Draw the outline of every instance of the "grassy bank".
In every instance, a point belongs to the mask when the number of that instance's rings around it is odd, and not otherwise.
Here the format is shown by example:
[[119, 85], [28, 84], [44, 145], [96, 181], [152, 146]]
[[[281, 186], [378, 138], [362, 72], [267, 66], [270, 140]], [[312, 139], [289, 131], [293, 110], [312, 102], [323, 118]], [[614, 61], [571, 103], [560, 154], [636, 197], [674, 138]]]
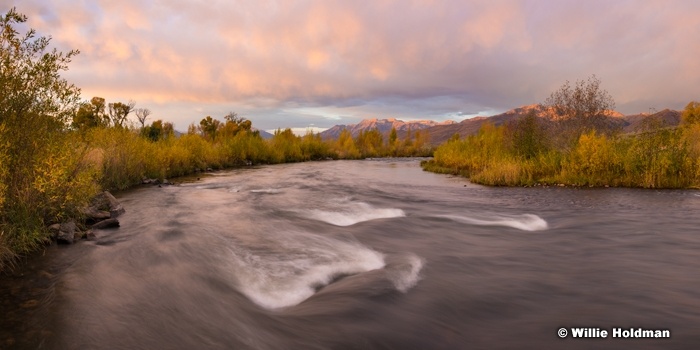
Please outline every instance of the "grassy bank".
[[423, 163], [423, 168], [428, 171], [463, 175], [476, 183], [497, 186], [529, 186], [539, 184], [562, 184], [574, 186], [613, 186], [651, 188], [700, 188], [700, 124], [694, 116], [699, 113], [696, 102], [691, 102], [683, 113], [683, 121], [680, 127], [672, 128], [651, 124], [638, 133], [630, 134], [590, 131], [582, 133], [572, 140], [560, 143], [554, 131], [558, 125], [545, 125], [532, 117], [498, 127], [487, 125], [479, 133], [462, 140], [454, 139], [436, 149], [434, 153], [434, 159]]
[[[272, 164], [327, 159], [352, 159], [398, 155], [405, 156], [430, 156], [432, 150], [424, 143], [416, 144], [415, 139], [399, 140], [392, 144], [378, 133], [372, 132], [370, 143], [366, 132], [354, 138], [345, 133], [339, 140], [325, 141], [318, 135], [295, 136], [289, 129], [277, 131], [272, 139], [264, 140], [247, 123], [247, 127], [231, 133], [222, 133], [213, 138], [196, 128], [190, 133], [176, 137], [172, 133], [162, 132], [154, 138], [135, 128], [113, 127], [95, 127], [83, 129], [71, 129], [59, 128], [51, 132], [47, 143], [32, 140], [29, 152], [22, 153], [23, 163], [6, 148], [0, 148], [0, 159], [13, 160], [0, 162], [0, 202], [2, 209], [0, 216], [0, 268], [15, 257], [34, 251], [50, 241], [47, 226], [73, 218], [80, 218], [80, 210], [100, 190], [122, 190], [141, 183], [144, 178], [167, 179], [209, 169], [222, 169], [251, 164]], [[18, 148], [30, 146], [19, 141], [35, 136], [27, 134], [17, 138], [15, 133], [0, 131], [0, 140], [11, 140]], [[7, 164], [14, 164], [15, 168], [8, 168]], [[244, 118], [235, 122], [247, 122]], [[222, 131], [227, 123], [222, 123]]]

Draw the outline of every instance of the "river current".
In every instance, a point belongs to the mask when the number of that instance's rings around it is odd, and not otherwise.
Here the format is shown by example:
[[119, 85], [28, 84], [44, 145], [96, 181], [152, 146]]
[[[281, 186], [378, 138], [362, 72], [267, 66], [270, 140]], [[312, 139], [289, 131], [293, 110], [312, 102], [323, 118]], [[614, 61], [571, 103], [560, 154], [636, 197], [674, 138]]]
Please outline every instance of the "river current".
[[[21, 270], [0, 278], [0, 348], [35, 349], [524, 349], [700, 349], [700, 193], [696, 191], [622, 189], [528, 188], [498, 188], [475, 185], [462, 178], [423, 172], [417, 159], [384, 159], [380, 160], [312, 162], [247, 168], [201, 175], [174, 186], [136, 188], [116, 195], [128, 212], [120, 217], [121, 228], [95, 231], [96, 239], [71, 246], [51, 246], [40, 256], [28, 258]], [[607, 338], [573, 339], [572, 330], [577, 327], [611, 331], [615, 328], [669, 330], [672, 337], [660, 339]], [[557, 333], [561, 327], [569, 331], [563, 340]]]

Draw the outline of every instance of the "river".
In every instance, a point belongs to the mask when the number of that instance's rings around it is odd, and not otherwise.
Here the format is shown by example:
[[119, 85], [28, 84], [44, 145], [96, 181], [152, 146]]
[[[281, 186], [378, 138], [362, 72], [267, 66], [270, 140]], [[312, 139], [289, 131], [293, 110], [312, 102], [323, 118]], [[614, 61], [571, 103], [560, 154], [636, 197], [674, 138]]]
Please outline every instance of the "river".
[[[29, 258], [18, 272], [0, 277], [0, 348], [35, 349], [588, 349], [698, 349], [700, 340], [700, 192], [672, 190], [541, 188], [504, 188], [477, 186], [462, 178], [423, 172], [417, 159], [384, 159], [380, 160], [314, 162], [245, 168], [202, 175], [173, 186], [136, 188], [116, 195], [128, 212], [120, 217], [121, 228], [96, 231], [96, 239], [69, 246], [51, 246], [40, 256]], [[670, 330], [671, 338], [643, 339], [612, 337], [612, 328]], [[574, 326], [610, 331], [606, 339], [573, 339]], [[563, 340], [556, 334], [561, 327], [569, 331]]]

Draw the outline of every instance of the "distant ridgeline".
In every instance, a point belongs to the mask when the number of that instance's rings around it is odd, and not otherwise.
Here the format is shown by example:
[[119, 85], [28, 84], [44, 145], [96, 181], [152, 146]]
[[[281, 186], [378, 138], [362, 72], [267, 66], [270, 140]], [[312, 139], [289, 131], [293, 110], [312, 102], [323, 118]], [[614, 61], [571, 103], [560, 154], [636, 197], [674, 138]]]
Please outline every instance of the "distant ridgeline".
[[357, 124], [343, 125], [336, 125], [320, 133], [322, 139], [337, 139], [343, 130], [348, 130], [353, 137], [357, 137], [360, 132], [364, 132], [372, 130], [376, 130], [386, 136], [390, 134], [391, 130], [395, 129], [399, 138], [404, 138], [410, 131], [423, 130], [440, 125], [448, 125], [456, 123], [450, 120], [443, 122], [438, 122], [430, 120], [419, 120], [406, 122], [392, 118], [384, 119], [372, 118], [374, 119], [366, 119]]
[[[386, 119], [366, 119], [357, 124], [341, 125], [336, 125], [320, 133], [323, 140], [337, 139], [342, 130], [348, 130], [354, 138], [362, 131], [377, 130], [386, 137], [395, 127], [399, 139], [405, 138], [409, 131], [415, 131], [420, 130], [427, 133], [429, 143], [433, 145], [439, 145], [447, 141], [456, 134], [463, 138], [477, 133], [483, 125], [487, 123], [498, 126], [515, 121], [532, 112], [544, 121], [556, 121], [556, 116], [544, 107], [538, 104], [533, 104], [516, 108], [500, 114], [488, 117], [482, 116], [475, 117], [456, 122], [451, 120], [440, 122], [429, 120], [405, 121], [392, 118]], [[651, 122], [661, 124], [668, 127], [674, 127], [680, 124], [681, 112], [673, 110], [666, 109], [656, 113], [645, 113], [629, 115], [623, 115], [614, 111], [607, 116], [610, 124], [618, 128], [624, 133], [631, 133], [638, 132]]]

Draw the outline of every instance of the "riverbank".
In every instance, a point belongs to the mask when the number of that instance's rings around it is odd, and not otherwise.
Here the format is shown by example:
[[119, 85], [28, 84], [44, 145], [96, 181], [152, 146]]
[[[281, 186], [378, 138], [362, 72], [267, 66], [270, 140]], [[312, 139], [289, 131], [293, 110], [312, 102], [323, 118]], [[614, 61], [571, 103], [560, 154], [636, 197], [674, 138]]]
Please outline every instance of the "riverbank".
[[18, 257], [40, 250], [51, 240], [50, 226], [70, 221], [83, 221], [86, 217], [80, 210], [86, 207], [90, 198], [104, 190], [121, 191], [140, 184], [146, 179], [161, 181], [210, 171], [264, 164], [274, 164], [333, 159], [350, 159], [396, 155], [409, 156], [431, 156], [432, 149], [427, 144], [416, 144], [411, 138], [392, 144], [386, 143], [378, 133], [372, 142], [367, 142], [366, 135], [332, 141], [324, 141], [317, 135], [296, 136], [290, 130], [278, 131], [271, 140], [263, 140], [257, 133], [245, 131], [232, 135], [221, 135], [214, 140], [199, 134], [167, 135], [155, 141], [145, 137], [136, 130], [124, 128], [92, 128], [61, 133], [55, 138], [60, 147], [46, 147], [41, 153], [42, 159], [31, 168], [31, 182], [20, 183], [21, 188], [3, 193], [0, 185], [0, 194], [7, 195], [23, 191], [32, 195], [4, 200], [5, 211], [0, 214], [0, 271]]
[[519, 130], [523, 123], [496, 127], [488, 125], [478, 133], [462, 140], [454, 139], [438, 147], [434, 153], [434, 159], [420, 164], [424, 170], [439, 173], [447, 173], [466, 177], [475, 183], [493, 186], [519, 186], [560, 185], [578, 187], [611, 187], [687, 189], [700, 189], [700, 124], [686, 124], [676, 128], [655, 127], [636, 134], [605, 134], [593, 132], [584, 133], [563, 145], [557, 143], [550, 130], [538, 125], [539, 130]]

